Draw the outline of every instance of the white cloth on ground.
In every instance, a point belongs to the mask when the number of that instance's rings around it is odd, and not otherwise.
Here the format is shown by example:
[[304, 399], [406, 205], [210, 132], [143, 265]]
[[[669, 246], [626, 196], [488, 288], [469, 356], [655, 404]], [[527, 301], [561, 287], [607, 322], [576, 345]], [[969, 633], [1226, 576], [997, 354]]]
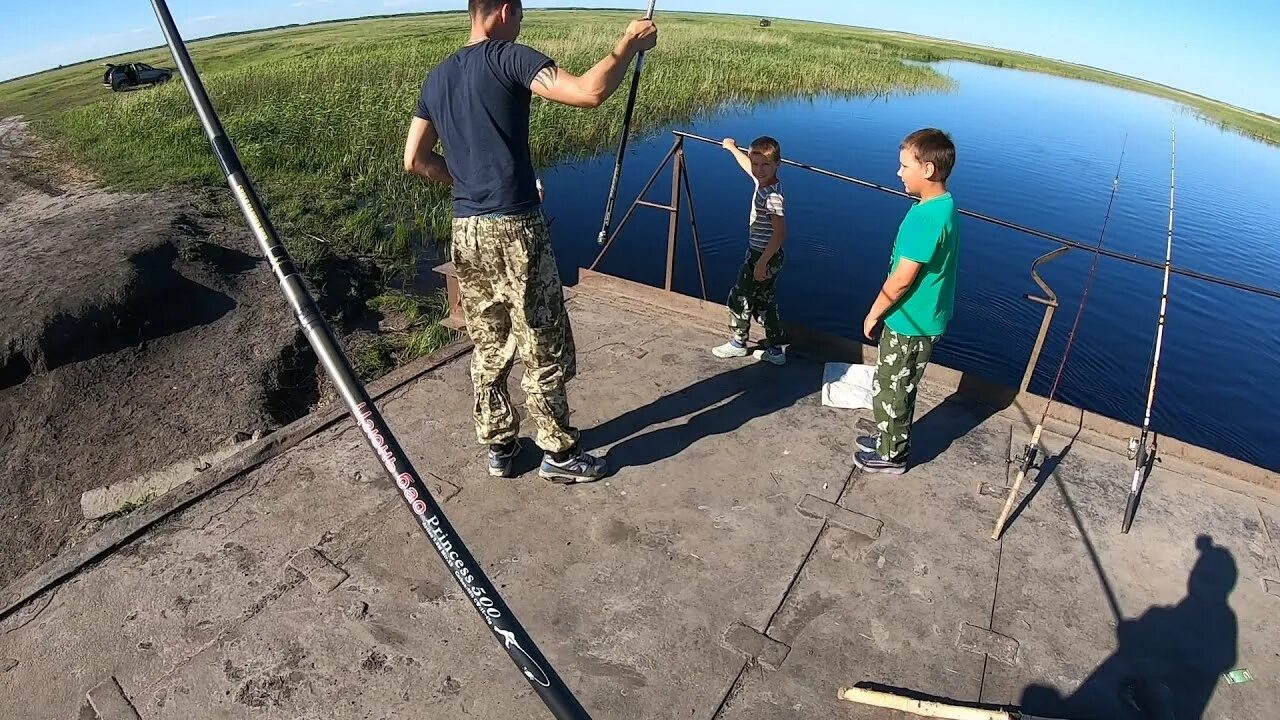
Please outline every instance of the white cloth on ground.
[[824, 370], [822, 392], [822, 406], [850, 409], [872, 409], [873, 394], [872, 389], [875, 370], [875, 365], [853, 365], [845, 363], [826, 363]]

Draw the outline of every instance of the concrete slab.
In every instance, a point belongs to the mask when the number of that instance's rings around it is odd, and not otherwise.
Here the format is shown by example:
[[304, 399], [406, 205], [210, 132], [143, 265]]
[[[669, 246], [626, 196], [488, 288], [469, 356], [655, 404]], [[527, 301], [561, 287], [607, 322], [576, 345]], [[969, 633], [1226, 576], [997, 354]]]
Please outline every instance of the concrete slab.
[[883, 527], [883, 522], [875, 518], [850, 511], [837, 504], [826, 501], [811, 495], [806, 495], [796, 508], [804, 516], [827, 521], [834, 525], [857, 533], [872, 539], [878, 538]]
[[[1266, 580], [1277, 580], [1276, 504], [1161, 468], [1154, 474], [1132, 535], [1117, 535], [1128, 478], [1123, 457], [1078, 442], [1055, 468], [1061, 483], [1029, 483], [1026, 507], [1000, 544], [988, 540], [1007, 477], [1015, 421], [925, 385], [910, 473], [891, 479], [852, 472], [850, 455], [860, 413], [823, 408], [818, 401], [823, 359], [795, 353], [786, 368], [712, 358], [720, 334], [654, 308], [579, 292], [571, 302], [581, 370], [570, 397], [587, 446], [606, 449], [617, 473], [599, 484], [566, 489], [526, 477], [504, 482], [488, 478], [471, 426], [467, 357], [442, 366], [380, 403], [405, 449], [472, 550], [554, 666], [596, 718], [890, 718], [837, 700], [839, 688], [871, 681], [962, 701], [1016, 702], [1039, 685], [1070, 695], [1097, 669], [1112, 683], [1117, 633], [1084, 540], [1089, 538], [1126, 618], [1119, 645], [1200, 649], [1199, 659], [1156, 678], [1140, 690], [1207, 686], [1207, 669], [1230, 664], [1249, 668], [1253, 682], [1217, 687], [1202, 717], [1261, 720], [1280, 691], [1274, 646], [1280, 623]], [[531, 718], [547, 716], [527, 684], [490, 637], [390, 488], [356, 428], [343, 424], [321, 432], [176, 514], [0, 622], [0, 718], [68, 718], [84, 710], [87, 691], [110, 677], [142, 718], [285, 718], [299, 720], [431, 717]], [[1234, 575], [1235, 587], [1225, 601], [1188, 606], [1186, 580], [1196, 566], [1210, 589]], [[531, 450], [519, 459], [526, 472], [537, 466]], [[1199, 534], [1212, 535], [1214, 545], [1196, 549]]]
[[915, 449], [921, 457], [936, 456], [898, 479], [856, 473], [841, 503], [844, 507], [882, 520], [885, 525], [875, 540], [830, 524], [824, 531], [767, 634], [791, 646], [791, 652], [779, 673], [748, 667], [718, 717], [728, 720], [756, 720], [807, 717], [887, 718], [883, 712], [838, 701], [838, 690], [862, 681], [889, 684], [942, 696], [974, 700], [980, 695], [985, 657], [966, 648], [961, 635], [968, 626], [988, 628], [999, 545], [986, 539], [990, 532], [976, 490], [981, 481], [1005, 477], [1008, 434], [1006, 421], [980, 418], [931, 396], [924, 405]]
[[[1073, 718], [1265, 718], [1280, 693], [1280, 656], [1275, 655], [1275, 609], [1260, 580], [1270, 567], [1268, 543], [1256, 500], [1158, 467], [1149, 480], [1138, 517], [1129, 536], [1119, 532], [1132, 467], [1126, 457], [1050, 435], [1046, 472], [1037, 474], [1027, 506], [1005, 535], [993, 629], [1018, 640], [1021, 658], [1017, 666], [989, 665], [984, 684], [983, 701], [1018, 704], [1037, 715]], [[1228, 688], [1221, 675], [1236, 667], [1249, 667], [1256, 681]]]
[[299, 572], [319, 591], [327, 593], [336, 589], [350, 576], [347, 572], [336, 565], [319, 550], [313, 547], [307, 547], [296, 553], [289, 561], [289, 567]]
[[[784, 369], [743, 361], [722, 364], [708, 353], [717, 337], [658, 317], [618, 317], [616, 309], [574, 302], [581, 373], [574, 389], [575, 423], [588, 429], [584, 442], [606, 448], [619, 471], [605, 483], [566, 491], [531, 478], [501, 483], [486, 478], [471, 427], [467, 363], [454, 363], [386, 403], [385, 412], [417, 466], [433, 474], [438, 495], [458, 494], [446, 509], [559, 670], [602, 717], [678, 717], [718, 701], [742, 663], [724, 636], [736, 622], [761, 627], [777, 606], [813, 541], [814, 523], [794, 510], [806, 494], [834, 501], [848, 473], [845, 447], [849, 418], [817, 403], [822, 366], [798, 360]], [[482, 628], [391, 493], [366, 483], [380, 472], [354, 430], [344, 428], [319, 435], [211, 501], [176, 517], [165, 529], [84, 574], [45, 622], [2, 640], [4, 653], [28, 659], [11, 674], [49, 672], [51, 663], [38, 661], [35, 645], [57, 634], [66, 651], [53, 657], [65, 664], [76, 646], [85, 676], [121, 665], [121, 685], [157, 717], [239, 717], [250, 708], [329, 718], [336, 706], [356, 717], [393, 710], [408, 688], [416, 712], [434, 706], [455, 717], [461, 707], [481, 717], [536, 717], [539, 703]], [[73, 713], [78, 679], [66, 688], [38, 692], [44, 706]], [[350, 577], [314, 588], [302, 578], [334, 564]], [[313, 544], [332, 562], [293, 563], [301, 572], [287, 569], [295, 551]], [[146, 650], [106, 629], [132, 625], [155, 639]], [[423, 691], [420, 677], [439, 670], [441, 694]], [[121, 587], [149, 587], [148, 597], [123, 597]], [[365, 678], [359, 670], [366, 661], [377, 670]], [[83, 627], [80, 614], [101, 620]], [[577, 393], [590, 387], [593, 403]]]
[[87, 701], [89, 706], [98, 720], [141, 720], [135, 709], [124, 695], [122, 690], [115, 678], [110, 678], [87, 692]]
[[[159, 719], [202, 717], [229, 718], [261, 714], [313, 720], [336, 717], [414, 717], [426, 712], [439, 717], [536, 717], [537, 700], [491, 640], [437, 559], [424, 548], [421, 536], [398, 505], [388, 507], [371, 519], [374, 535], [342, 564], [350, 576], [342, 588], [325, 594], [299, 584], [227, 635], [218, 647], [209, 649], [148, 688], [154, 699], [152, 717]], [[554, 662], [565, 659], [553, 643], [541, 645]], [[517, 596], [511, 600], [517, 612], [526, 609]], [[492, 564], [486, 570], [502, 579]]]
[[958, 648], [987, 657], [1010, 666], [1016, 666], [1018, 660], [1019, 642], [1015, 639], [995, 632], [989, 629], [977, 627], [966, 623], [962, 626], [957, 643]]
[[170, 519], [153, 531], [47, 595], [43, 607], [23, 624], [0, 637], [0, 654], [20, 659], [22, 664], [0, 677], [0, 717], [25, 717], [2, 705], [21, 699], [24, 706], [45, 708], [49, 718], [73, 717], [87, 690], [105, 677], [114, 676], [144, 715], [150, 702], [144, 692], [156, 679], [180, 667], [303, 580], [301, 575], [285, 568], [294, 549], [314, 544], [339, 557], [336, 548], [349, 541], [365, 512], [396, 499], [388, 493], [373, 493], [349, 480], [342, 461], [355, 461], [354, 453], [339, 444], [328, 453], [318, 452], [314, 440], [304, 443], [302, 452], [288, 454], [237, 481], [207, 500]]
[[725, 634], [725, 643], [751, 660], [774, 670], [780, 668], [790, 651], [790, 647], [784, 643], [779, 642], [756, 630], [740, 623], [734, 623]]
[[1272, 564], [1270, 577], [1280, 579], [1280, 505], [1259, 501], [1258, 505], [1259, 513], [1263, 526], [1264, 531], [1270, 543]]

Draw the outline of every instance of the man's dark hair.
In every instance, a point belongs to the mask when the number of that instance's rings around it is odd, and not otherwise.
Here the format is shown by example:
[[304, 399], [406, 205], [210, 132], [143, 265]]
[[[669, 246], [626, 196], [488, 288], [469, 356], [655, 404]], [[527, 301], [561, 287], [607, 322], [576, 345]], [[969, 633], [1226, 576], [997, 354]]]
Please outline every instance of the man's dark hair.
[[511, 4], [517, 9], [522, 9], [521, 0], [469, 0], [468, 5], [468, 12], [471, 17], [487, 16], [497, 11], [505, 4]]
[[763, 136], [754, 140], [749, 147], [751, 151], [758, 153], [771, 162], [776, 163], [780, 163], [782, 159], [782, 154], [780, 144], [776, 139], [768, 136]]
[[933, 175], [930, 179], [936, 182], [945, 183], [954, 168], [956, 159], [956, 149], [949, 135], [939, 129], [927, 128], [913, 132], [902, 141], [900, 149], [909, 149], [920, 164], [933, 163], [935, 170]]

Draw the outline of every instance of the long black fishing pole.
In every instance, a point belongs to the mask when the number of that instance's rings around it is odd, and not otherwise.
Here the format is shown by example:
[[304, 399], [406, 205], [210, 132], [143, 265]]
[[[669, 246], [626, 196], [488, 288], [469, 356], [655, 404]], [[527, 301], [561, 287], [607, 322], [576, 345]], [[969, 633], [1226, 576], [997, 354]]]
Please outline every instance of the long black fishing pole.
[[1149, 466], [1154, 457], [1155, 449], [1154, 441], [1149, 452], [1148, 443], [1150, 438], [1152, 414], [1166, 321], [1171, 270], [1174, 228], [1174, 209], [1176, 174], [1176, 126], [1171, 126], [1171, 166], [1168, 226], [1163, 284], [1148, 392], [1143, 424], [1136, 450], [1134, 471], [1131, 488], [1123, 518], [1122, 533], [1129, 533], [1136, 511], [1138, 498]]
[[[615, 165], [601, 230], [598, 239], [598, 245], [604, 245], [609, 235], [621, 178], [624, 159], [632, 124], [646, 53], [640, 52], [637, 58], [624, 114], [622, 130], [615, 161]], [[650, 0], [645, 19], [652, 20], [656, 7], [657, 0]]]
[[164, 0], [152, 0], [153, 8], [204, 129], [229, 186], [309, 342], [358, 425], [420, 527], [425, 532], [448, 569], [498, 641], [531, 685], [557, 720], [589, 720], [589, 716], [543, 656], [462, 541], [414, 468], [350, 365], [269, 220], [257, 194], [219, 120]]
[[992, 534], [992, 540], [999, 540], [1019, 493], [1020, 487], [1033, 463], [1036, 452], [1048, 415], [1053, 404], [1086, 306], [1096, 273], [1107, 228], [1117, 192], [1127, 143], [1127, 134], [1121, 152], [1100, 234], [1075, 318], [1066, 342], [1060, 362], [1040, 419], [1035, 428], [1031, 439], [1025, 448], [1020, 469], [999, 516]]

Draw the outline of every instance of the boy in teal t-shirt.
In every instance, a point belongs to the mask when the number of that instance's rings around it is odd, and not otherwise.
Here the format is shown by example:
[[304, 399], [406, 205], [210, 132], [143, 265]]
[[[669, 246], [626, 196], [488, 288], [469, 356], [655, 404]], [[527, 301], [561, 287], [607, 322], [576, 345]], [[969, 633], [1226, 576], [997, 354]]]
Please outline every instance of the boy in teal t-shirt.
[[883, 320], [884, 328], [879, 341], [879, 355], [873, 387], [873, 410], [878, 434], [858, 438], [854, 462], [865, 472], [900, 474], [906, 471], [917, 390], [934, 347], [953, 315], [959, 244], [959, 226], [955, 203], [945, 184], [955, 164], [955, 147], [948, 135], [936, 129], [923, 129], [909, 135], [900, 145], [899, 174], [909, 195], [919, 198], [900, 225], [892, 253], [888, 277], [864, 321], [863, 332], [871, 340], [876, 326]]

